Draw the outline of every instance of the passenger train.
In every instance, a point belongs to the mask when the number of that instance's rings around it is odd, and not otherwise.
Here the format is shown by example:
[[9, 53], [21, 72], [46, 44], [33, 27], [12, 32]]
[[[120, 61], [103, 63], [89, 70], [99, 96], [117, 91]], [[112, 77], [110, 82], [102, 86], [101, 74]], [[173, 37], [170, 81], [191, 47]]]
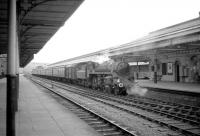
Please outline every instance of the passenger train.
[[128, 78], [130, 70], [129, 64], [125, 62], [119, 62], [107, 61], [103, 63], [100, 64], [95, 62], [89, 61], [87, 62], [83, 62], [75, 64], [64, 66], [52, 67], [44, 69], [45, 68], [39, 68], [33, 69], [32, 73], [33, 75], [46, 78], [60, 81], [77, 85], [80, 85], [85, 87], [90, 88], [104, 92], [110, 93], [118, 95], [126, 95], [127, 93], [127, 85], [123, 83], [123, 78]]

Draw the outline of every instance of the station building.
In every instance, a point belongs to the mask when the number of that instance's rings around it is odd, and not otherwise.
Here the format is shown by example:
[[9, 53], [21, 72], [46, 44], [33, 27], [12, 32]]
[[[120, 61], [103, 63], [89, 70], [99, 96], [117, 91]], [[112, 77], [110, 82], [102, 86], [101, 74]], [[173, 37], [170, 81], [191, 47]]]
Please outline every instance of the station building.
[[[157, 53], [157, 56], [148, 55], [144, 57], [142, 58], [144, 59], [135, 58], [136, 60], [129, 58], [124, 59], [124, 61], [128, 61], [131, 66], [131, 71], [130, 75], [135, 78], [138, 79], [145, 79], [154, 80], [154, 73], [156, 70], [157, 74], [157, 81], [169, 81], [178, 82], [195, 83], [199, 83], [200, 81], [200, 50], [195, 49], [195, 50], [179, 50], [171, 52], [163, 52], [160, 54]], [[137, 62], [134, 61], [138, 60], [137, 61]]]
[[[157, 61], [157, 76], [158, 80], [165, 81], [185, 82], [189, 82], [194, 83], [200, 82], [200, 59], [199, 50], [187, 50], [183, 51], [176, 51], [172, 53], [168, 53], [159, 55], [155, 61]], [[153, 61], [152, 60], [149, 67], [149, 71], [151, 74], [150, 79], [153, 79], [154, 68], [155, 68]]]
[[[121, 59], [118, 55], [120, 59], [116, 59], [116, 61], [125, 61], [129, 62], [131, 70], [130, 75], [131, 76], [136, 79], [145, 79], [154, 80], [156, 71], [156, 75], [157, 81], [164, 81], [183, 82], [196, 83], [200, 83], [200, 49], [192, 49], [178, 50], [178, 49], [174, 51], [166, 51], [164, 52], [159, 50], [158, 49], [154, 55], [150, 54], [148, 54], [148, 52], [152, 52], [147, 50], [146, 53], [141, 53], [143, 54], [142, 56], [138, 56], [130, 57], [130, 52], [127, 58], [125, 54]], [[133, 52], [132, 55], [134, 54]]]

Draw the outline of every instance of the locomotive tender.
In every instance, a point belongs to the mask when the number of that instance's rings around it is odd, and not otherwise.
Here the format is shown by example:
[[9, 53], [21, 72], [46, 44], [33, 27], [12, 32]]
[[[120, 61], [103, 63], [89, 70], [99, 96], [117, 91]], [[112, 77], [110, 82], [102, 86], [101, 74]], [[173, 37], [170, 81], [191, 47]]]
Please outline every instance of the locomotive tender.
[[46, 69], [40, 68], [33, 69], [32, 73], [33, 75], [64, 82], [79, 85], [97, 90], [118, 95], [126, 95], [127, 93], [127, 88], [121, 79], [121, 77], [124, 77], [129, 75], [129, 64], [125, 62], [119, 62], [107, 61], [101, 64], [97, 63], [98, 62], [86, 61], [88, 62], [83, 62], [65, 66], [51, 67]]

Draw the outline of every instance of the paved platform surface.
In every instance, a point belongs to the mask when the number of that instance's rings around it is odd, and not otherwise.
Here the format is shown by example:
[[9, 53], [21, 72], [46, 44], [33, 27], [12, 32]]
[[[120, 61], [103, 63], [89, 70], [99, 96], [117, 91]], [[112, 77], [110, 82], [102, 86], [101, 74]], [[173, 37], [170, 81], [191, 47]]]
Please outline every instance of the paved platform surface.
[[[60, 104], [54, 99], [50, 96], [45, 93], [43, 89], [39, 88], [30, 81], [24, 77], [20, 75], [19, 109], [16, 115], [16, 136], [99, 136], [99, 134], [92, 128], [73, 114], [73, 113]], [[5, 101], [4, 103], [1, 101], [5, 100], [5, 93], [4, 88], [6, 88], [5, 84], [6, 84], [4, 80], [1, 80], [0, 83], [0, 124], [0, 136], [5, 136]]]
[[0, 79], [0, 136], [6, 136], [6, 78], [2, 78], [4, 79]]
[[17, 114], [17, 136], [98, 136], [99, 134], [93, 129], [84, 122], [77, 117], [70, 111], [63, 106], [56, 102], [56, 100], [46, 94], [40, 89], [30, 81], [22, 76], [20, 78], [20, 86], [19, 107], [19, 111]]
[[137, 82], [138, 82], [140, 86], [145, 87], [157, 88], [166, 89], [181, 91], [190, 92], [200, 93], [200, 84], [194, 83], [183, 83], [171, 82], [163, 81], [159, 81], [156, 83], [152, 82], [154, 81], [146, 80], [137, 80]]

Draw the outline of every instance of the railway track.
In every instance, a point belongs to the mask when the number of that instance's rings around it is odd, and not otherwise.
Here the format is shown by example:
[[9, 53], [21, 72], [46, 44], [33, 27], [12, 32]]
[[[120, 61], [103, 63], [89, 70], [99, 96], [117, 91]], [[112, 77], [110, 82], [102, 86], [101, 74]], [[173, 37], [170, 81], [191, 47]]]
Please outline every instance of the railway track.
[[[199, 113], [199, 107], [190, 106], [188, 105], [184, 105], [161, 101], [159, 100], [150, 99], [154, 101], [154, 103], [150, 102], [145, 102], [143, 97], [142, 100], [139, 100], [140, 97], [133, 99], [127, 97], [123, 97], [111, 95], [106, 94], [108, 95], [105, 96], [105, 94], [88, 92], [82, 89], [75, 87], [74, 87], [67, 85], [63, 88], [63, 84], [58, 83], [62, 86], [59, 86], [57, 82], [56, 84], [53, 85], [64, 89], [66, 89], [73, 92], [86, 97], [113, 107], [127, 112], [143, 118], [161, 125], [166, 126], [171, 129], [174, 130], [178, 131], [186, 135], [192, 135], [196, 136], [200, 135], [200, 129], [199, 120], [198, 116], [192, 117], [190, 116]], [[117, 103], [131, 107], [134, 107], [148, 112], [138, 111], [139, 110], [134, 111], [129, 109], [129, 108], [122, 106], [117, 106], [111, 102], [108, 101], [118, 102]], [[179, 112], [175, 113], [176, 109], [177, 109], [182, 112]], [[152, 114], [150, 114], [147, 112], [156, 113], [156, 115]], [[186, 110], [181, 110], [181, 108], [185, 108]], [[155, 103], [155, 102], [159, 102], [159, 104]], [[73, 87], [74, 91], [71, 90]], [[187, 110], [190, 111], [191, 112], [187, 112]], [[65, 88], [65, 87], [69, 87], [67, 88], [69, 89]], [[190, 110], [192, 109], [193, 111]]]
[[126, 128], [121, 126], [115, 122], [110, 120], [109, 119], [102, 116], [89, 109], [85, 106], [82, 104], [77, 102], [71, 98], [68, 97], [60, 92], [56, 91], [53, 89], [45, 85], [44, 84], [33, 79], [30, 79], [36, 83], [52, 92], [54, 94], [62, 98], [63, 101], [62, 104], [71, 111], [75, 114], [81, 119], [85, 121], [85, 122], [96, 130], [96, 131], [104, 136], [137, 136], [135, 133], [135, 131], [131, 131]]
[[[176, 116], [175, 119], [181, 120], [188, 123], [196, 125], [200, 125], [200, 107], [188, 105], [179, 104], [170, 102], [163, 101], [155, 99], [148, 98], [144, 98], [139, 96], [132, 96], [135, 98], [126, 97], [126, 101], [130, 101], [131, 102], [140, 104], [145, 105], [150, 105], [150, 107], [156, 110], [158, 110], [166, 113], [170, 115], [167, 115], [172, 117]], [[124, 99], [123, 97], [122, 99]]]

